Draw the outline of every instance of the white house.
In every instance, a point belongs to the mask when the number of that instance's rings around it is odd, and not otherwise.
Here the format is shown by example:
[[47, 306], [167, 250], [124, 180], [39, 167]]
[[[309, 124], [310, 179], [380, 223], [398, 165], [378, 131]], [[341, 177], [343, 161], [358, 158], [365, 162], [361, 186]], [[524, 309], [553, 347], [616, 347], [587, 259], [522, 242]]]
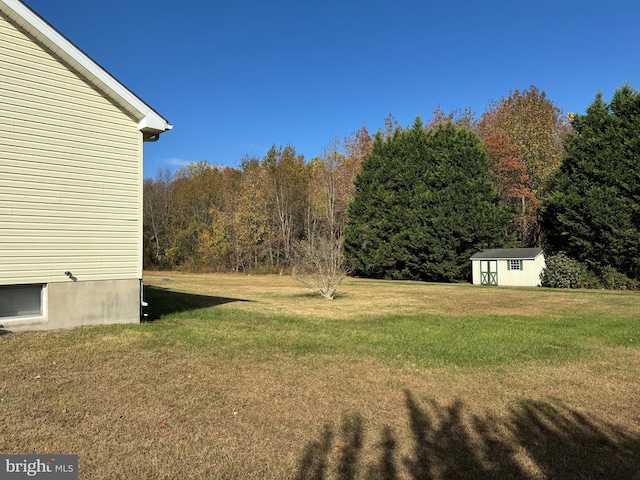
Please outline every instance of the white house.
[[142, 226], [143, 142], [156, 140], [173, 126], [19, 0], [0, 0], [0, 328], [12, 330], [61, 328], [77, 325], [136, 322], [140, 320], [142, 269]]
[[472, 270], [472, 283], [484, 285], [517, 286], [540, 286], [540, 275], [546, 265], [543, 250], [539, 248], [512, 248], [508, 249], [486, 249], [471, 256]]

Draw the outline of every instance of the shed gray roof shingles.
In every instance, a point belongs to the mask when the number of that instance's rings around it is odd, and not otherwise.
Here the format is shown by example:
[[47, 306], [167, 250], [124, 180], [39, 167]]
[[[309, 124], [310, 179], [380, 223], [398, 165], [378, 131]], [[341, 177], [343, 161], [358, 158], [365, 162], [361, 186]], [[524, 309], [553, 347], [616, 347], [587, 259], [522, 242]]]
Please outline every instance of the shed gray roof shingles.
[[539, 248], [509, 248], [507, 249], [487, 249], [476, 253], [469, 258], [474, 259], [534, 259], [544, 251]]

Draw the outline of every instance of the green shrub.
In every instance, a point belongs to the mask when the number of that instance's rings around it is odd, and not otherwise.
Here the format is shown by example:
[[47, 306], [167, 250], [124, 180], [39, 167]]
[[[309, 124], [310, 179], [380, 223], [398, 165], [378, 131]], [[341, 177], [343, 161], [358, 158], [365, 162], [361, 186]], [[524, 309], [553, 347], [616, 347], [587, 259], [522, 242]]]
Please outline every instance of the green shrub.
[[601, 284], [603, 288], [613, 290], [635, 290], [639, 288], [639, 283], [637, 280], [629, 278], [612, 267], [607, 265], [602, 270], [600, 276]]
[[592, 270], [586, 269], [583, 278], [582, 278], [580, 287], [587, 289], [600, 289], [604, 288], [600, 279], [598, 275]]
[[584, 287], [587, 282], [588, 278], [587, 270], [585, 266], [576, 260], [567, 257], [565, 253], [561, 252], [559, 254], [546, 258], [546, 267], [542, 272], [540, 276], [542, 286], [552, 288], [579, 288]]
[[640, 289], [640, 282], [625, 275], [619, 272], [613, 267], [609, 265], [605, 266], [597, 272], [590, 270], [582, 263], [574, 259], [569, 258], [563, 251], [555, 256], [551, 256], [546, 259], [546, 267], [540, 275], [542, 287], [559, 288], [580, 288], [618, 290], [635, 290]]

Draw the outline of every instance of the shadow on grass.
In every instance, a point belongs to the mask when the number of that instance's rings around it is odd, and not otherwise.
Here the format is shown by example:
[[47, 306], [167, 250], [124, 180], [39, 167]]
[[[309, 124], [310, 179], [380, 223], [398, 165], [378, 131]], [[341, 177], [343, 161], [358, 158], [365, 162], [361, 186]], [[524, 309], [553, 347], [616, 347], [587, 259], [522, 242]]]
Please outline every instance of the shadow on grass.
[[159, 287], [144, 285], [144, 296], [145, 300], [149, 305], [146, 310], [148, 314], [147, 321], [155, 321], [165, 315], [196, 309], [212, 307], [233, 302], [245, 302], [249, 300], [231, 298], [201, 295], [178, 292]]
[[[445, 407], [433, 401], [421, 406], [410, 392], [406, 390], [406, 411], [413, 444], [410, 456], [400, 458], [397, 449], [398, 442], [392, 429], [386, 425], [380, 432], [373, 458], [368, 454], [369, 464], [365, 464], [361, 457], [364, 437], [363, 420], [358, 414], [344, 417], [338, 438], [329, 425], [325, 426], [319, 440], [307, 444], [300, 462], [296, 479], [322, 480], [332, 478], [347, 480], [362, 478], [377, 480], [396, 480], [400, 478], [444, 480], [535, 479], [544, 478], [570, 480], [607, 479], [640, 479], [640, 436], [617, 427], [599, 422], [573, 410], [543, 402], [526, 401], [513, 408], [504, 418], [488, 414], [483, 416], [466, 414], [464, 404], [459, 401]], [[398, 474], [401, 467], [407, 473]]]

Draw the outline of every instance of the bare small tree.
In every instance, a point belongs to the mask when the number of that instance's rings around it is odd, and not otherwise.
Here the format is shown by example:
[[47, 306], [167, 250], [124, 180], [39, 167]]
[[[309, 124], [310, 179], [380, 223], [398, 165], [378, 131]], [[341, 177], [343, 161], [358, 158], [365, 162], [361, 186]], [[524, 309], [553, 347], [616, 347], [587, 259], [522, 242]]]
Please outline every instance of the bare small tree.
[[300, 242], [297, 248], [295, 278], [304, 285], [328, 299], [333, 299], [346, 274], [343, 264], [342, 245], [342, 239], [319, 237], [312, 240], [305, 240]]
[[299, 243], [296, 250], [296, 277], [301, 283], [319, 293], [325, 298], [332, 299], [346, 274], [343, 264], [342, 235], [349, 200], [346, 185], [353, 182], [351, 178], [346, 179], [347, 157], [339, 150], [340, 144], [335, 138], [324, 152], [322, 158], [315, 158], [309, 165], [311, 176], [309, 190], [307, 238]]

